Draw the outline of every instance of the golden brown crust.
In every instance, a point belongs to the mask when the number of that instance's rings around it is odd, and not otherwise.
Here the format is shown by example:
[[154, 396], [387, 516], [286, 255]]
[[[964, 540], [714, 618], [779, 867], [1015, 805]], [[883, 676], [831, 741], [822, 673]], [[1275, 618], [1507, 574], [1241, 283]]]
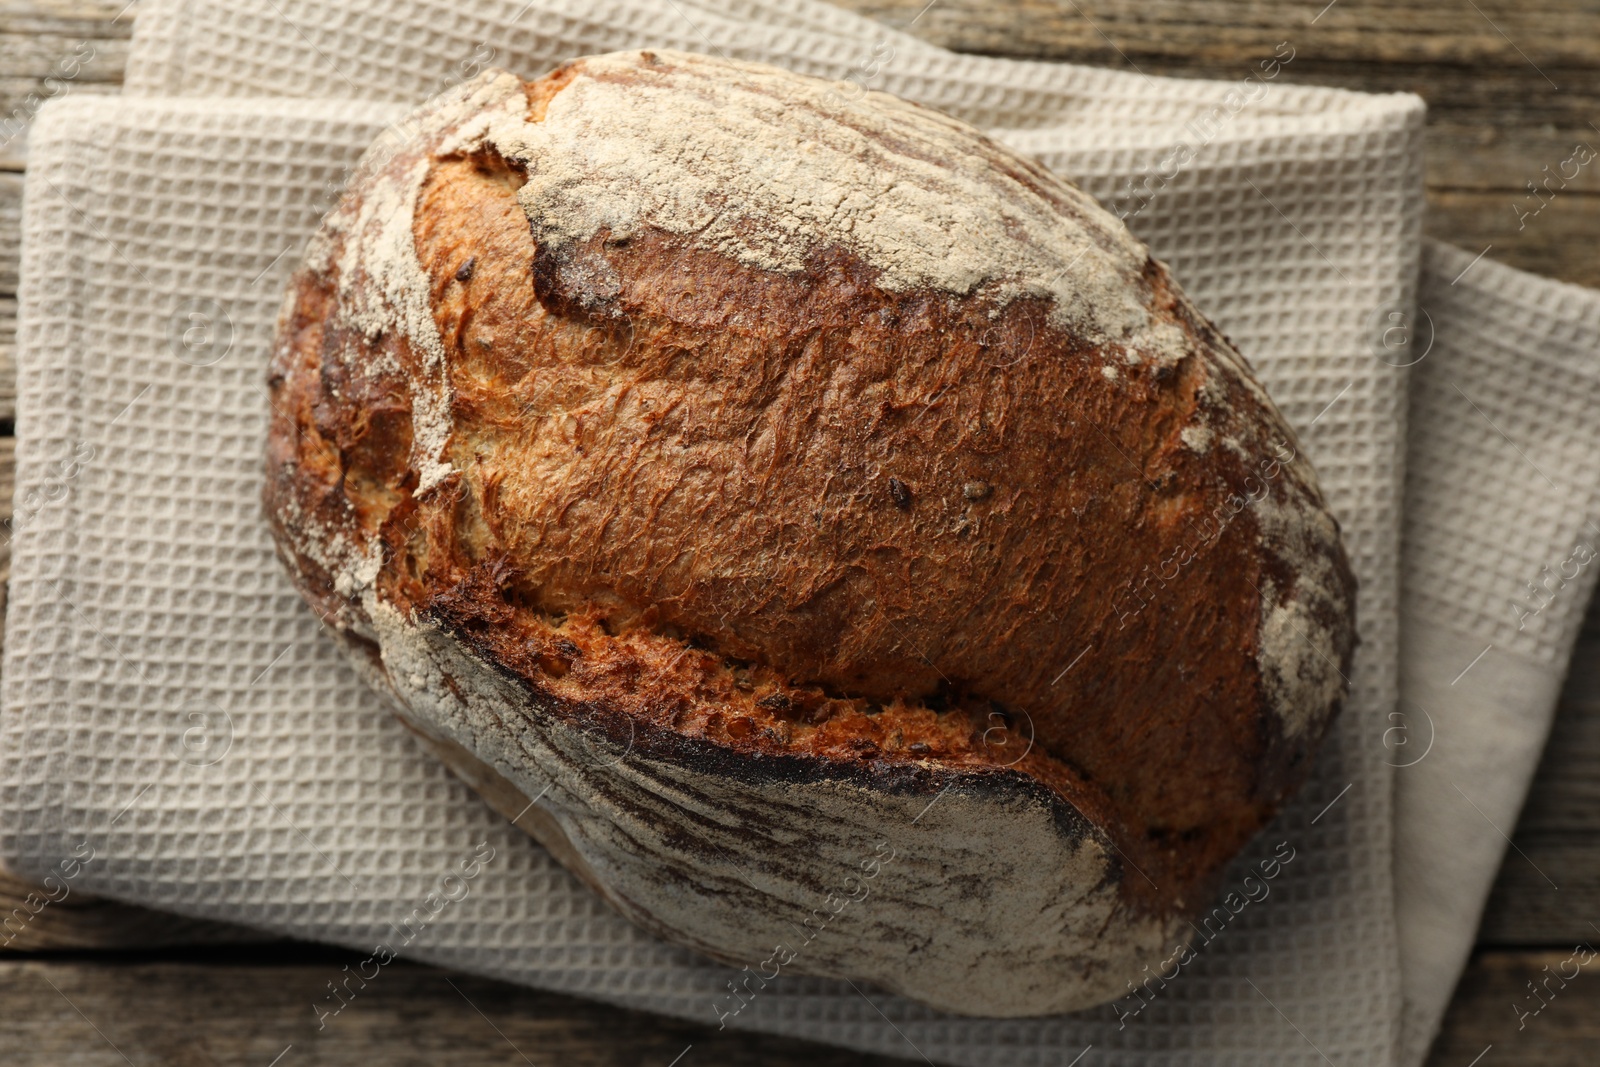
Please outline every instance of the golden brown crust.
[[[1143, 876], [1122, 880], [1128, 907], [1163, 915], [1201, 907], [1208, 884], [1302, 779], [1335, 704], [1304, 709], [1310, 725], [1291, 730], [1263, 667], [1263, 629], [1274, 605], [1301, 596], [1306, 557], [1337, 575], [1317, 609], [1344, 673], [1350, 665], [1354, 582], [1316, 487], [1281, 417], [1241, 375], [1229, 344], [1182, 298], [1161, 263], [1146, 259], [1135, 287], [1154, 319], [1181, 332], [1185, 354], [1175, 363], [1138, 359], [1059, 324], [1041, 299], [884, 288], [877, 268], [843, 245], [813, 247], [801, 272], [764, 271], [659, 228], [537, 247], [516, 194], [527, 168], [491, 150], [437, 151], [455, 131], [439, 130], [386, 163], [391, 176], [425, 161], [411, 232], [443, 351], [452, 430], [444, 453], [451, 472], [419, 493], [413, 397], [428, 358], [402, 330], [372, 334], [341, 320], [338, 249], [296, 276], [274, 359], [266, 508], [297, 586], [333, 626], [358, 632], [366, 622], [324, 554], [333, 541], [384, 546], [374, 581], [381, 600], [444, 629], [565, 716], [629, 738], [665, 730], [740, 760], [786, 758], [888, 780], [924, 770], [1031, 777], [1102, 830]], [[582, 67], [581, 62], [526, 87], [531, 122]], [[989, 144], [1013, 180], [1050, 192], [1056, 180]], [[1196, 426], [1234, 448], [1196, 446]]]

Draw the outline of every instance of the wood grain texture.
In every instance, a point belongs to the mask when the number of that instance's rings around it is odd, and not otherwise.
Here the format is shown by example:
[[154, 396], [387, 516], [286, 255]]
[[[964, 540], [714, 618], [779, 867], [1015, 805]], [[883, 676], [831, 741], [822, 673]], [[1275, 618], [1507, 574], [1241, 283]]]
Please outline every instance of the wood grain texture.
[[[20, 235], [22, 175], [0, 171], [0, 422], [9, 422], [15, 419], [16, 386], [15, 345], [17, 322], [17, 305], [15, 297], [20, 263]], [[6, 505], [9, 513], [9, 491]]]
[[9, 580], [11, 553], [11, 537], [9, 521], [12, 517], [15, 482], [15, 438], [10, 436], [0, 437], [0, 617], [3, 617], [6, 592]]
[[1333, 3], [1274, 0], [946, 0], [843, 0], [841, 5], [956, 50], [1032, 58], [1097, 60], [1110, 65], [1120, 57], [1165, 56], [1215, 67], [1266, 50], [1285, 38], [1315, 38], [1321, 58], [1329, 62], [1390, 64], [1414, 62], [1473, 64], [1519, 61], [1518, 47], [1539, 60], [1540, 66], [1592, 68], [1600, 59], [1600, 41], [1593, 37], [1595, 6], [1581, 1], [1528, 4], [1514, 0], [1482, 0], [1470, 5], [1447, 0], [1337, 0]]
[[[0, 1061], [12, 1067], [122, 1067], [125, 1063], [180, 1065], [245, 1064], [264, 1067], [280, 1056], [283, 1067], [382, 1063], [394, 1067], [447, 1067], [526, 1063], [603, 1067], [643, 1064], [653, 1067], [886, 1067], [919, 1059], [908, 1045], [905, 1060], [866, 1055], [792, 1039], [741, 1034], [403, 962], [392, 963], [368, 982], [319, 1031], [316, 1005], [329, 1003], [327, 983], [340, 980], [360, 956], [292, 945], [274, 952], [219, 952], [176, 958], [102, 956], [94, 959], [39, 958], [0, 961], [0, 1001], [8, 1024], [0, 1029]], [[1526, 1067], [1591, 1067], [1600, 1029], [1600, 967], [1594, 962], [1550, 996], [1538, 1015], [1519, 1020], [1515, 1006], [1533, 1007], [1525, 982], [1542, 980], [1572, 955], [1567, 949], [1534, 953], [1484, 952], [1473, 959], [1429, 1067], [1463, 1067], [1493, 1044], [1493, 1064], [1517, 1063]]]
[[[11, 296], [0, 296], [0, 424], [14, 421], [16, 406], [16, 381], [15, 342], [17, 323], [17, 307], [15, 298]], [[10, 495], [9, 484], [6, 489], [7, 500]]]
[[305, 945], [292, 962], [260, 963], [213, 955], [204, 961], [38, 960], [0, 962], [0, 998], [6, 1022], [0, 1029], [0, 1061], [11, 1067], [125, 1067], [128, 1063], [194, 1067], [229, 1064], [265, 1067], [282, 1055], [281, 1067], [376, 1064], [392, 1067], [480, 1067], [485, 1064], [560, 1064], [572, 1067], [712, 1067], [890, 1067], [905, 1061], [846, 1052], [797, 1040], [724, 1031], [402, 962], [392, 963], [364, 985], [319, 1032], [315, 1005], [327, 1003], [328, 985], [362, 960], [359, 955], [329, 953]]
[[[1581, 968], [1574, 979], [1563, 982], [1558, 975], [1574, 973], [1573, 945], [1562, 949], [1536, 952], [1484, 951], [1474, 955], [1462, 980], [1426, 1067], [1465, 1067], [1476, 1062], [1485, 1067], [1515, 1063], [1519, 1067], [1593, 1067], [1600, 1044], [1600, 959]], [[1589, 946], [1600, 946], [1600, 934], [1587, 938]], [[1530, 990], [1529, 982], [1539, 985], [1538, 1000]]]
[[[0, 172], [0, 296], [14, 296], [17, 291], [21, 237], [20, 233], [23, 180], [21, 173]], [[0, 339], [0, 343], [9, 343], [9, 338]]]
[[1533, 785], [1513, 837], [1516, 849], [1508, 850], [1487, 905], [1478, 940], [1484, 945], [1558, 945], [1587, 939], [1600, 947], [1600, 604], [1592, 604], [1575, 652], [1559, 710]]
[[0, 169], [20, 169], [26, 159], [26, 137], [17, 133], [28, 125], [43, 101], [77, 92], [113, 92], [121, 87], [135, 12], [126, 0], [0, 0]]

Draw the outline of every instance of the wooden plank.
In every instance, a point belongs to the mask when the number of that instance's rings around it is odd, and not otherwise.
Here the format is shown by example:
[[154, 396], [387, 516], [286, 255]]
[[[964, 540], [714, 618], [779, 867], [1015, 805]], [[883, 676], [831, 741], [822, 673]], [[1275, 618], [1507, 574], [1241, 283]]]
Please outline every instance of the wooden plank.
[[[742, 1034], [401, 962], [391, 963], [362, 985], [353, 979], [347, 1004], [318, 1030], [318, 1008], [330, 1005], [328, 985], [360, 967], [361, 955], [297, 947], [292, 955], [209, 954], [205, 957], [0, 960], [0, 994], [8, 1025], [0, 1029], [0, 1062], [17, 1067], [122, 1067], [127, 1063], [267, 1065], [283, 1054], [282, 1067], [364, 1063], [449, 1067], [526, 1061], [540, 1064], [714, 1067], [813, 1065], [820, 1067], [885, 1067], [905, 1061], [854, 1053], [792, 1039]], [[1552, 979], [1539, 1015], [1519, 1019], [1515, 1005], [1533, 1009], [1526, 983], [1573, 970], [1571, 949], [1534, 953], [1484, 952], [1472, 959], [1429, 1067], [1464, 1067], [1492, 1043], [1495, 1051], [1483, 1063], [1516, 1063], [1525, 1067], [1589, 1067], [1600, 1032], [1600, 967], [1592, 962], [1562, 988]]]
[[1313, 41], [1323, 60], [1340, 62], [1500, 64], [1529, 63], [1522, 53], [1536, 57], [1540, 67], [1576, 66], [1591, 69], [1600, 64], [1600, 40], [1594, 33], [1594, 9], [1580, 2], [1532, 5], [1513, 0], [1481, 0], [1470, 6], [1447, 0], [1342, 0], [1326, 5], [1286, 0], [966, 0], [840, 0], [844, 6], [955, 50], [1032, 58], [1094, 58], [1109, 65], [1145, 56], [1201, 61], [1214, 65], [1262, 53], [1286, 38]]
[[24, 35], [84, 35], [96, 26], [103, 26], [102, 35], [130, 36], [132, 21], [137, 12], [137, 3], [129, 0], [0, 0], [0, 32]]
[[0, 296], [15, 296], [17, 289], [20, 261], [20, 233], [23, 180], [21, 173], [0, 172]]
[[[17, 305], [15, 297], [20, 261], [20, 221], [22, 178], [21, 174], [0, 172], [0, 424], [13, 424], [16, 416], [16, 378], [15, 347], [17, 323]], [[8, 481], [5, 496], [7, 515], [10, 507], [10, 490]], [[4, 432], [11, 432], [8, 425]]]
[[14, 424], [16, 413], [16, 370], [15, 357], [16, 303], [13, 297], [0, 297], [0, 429], [6, 429], [7, 424]]
[[134, 12], [126, 0], [0, 0], [0, 169], [20, 169], [26, 156], [26, 140], [16, 132], [27, 126], [43, 101], [76, 92], [109, 92], [121, 86], [128, 53]]
[[364, 984], [354, 978], [348, 1004], [319, 1030], [316, 1006], [330, 1004], [328, 983], [344, 981], [346, 965], [358, 969], [362, 955], [312, 952], [309, 958], [280, 963], [239, 963], [234, 954], [207, 962], [179, 961], [62, 960], [0, 961], [0, 998], [7, 1024], [0, 1027], [0, 1062], [16, 1067], [122, 1067], [132, 1064], [281, 1066], [383, 1064], [395, 1067], [480, 1067], [484, 1064], [560, 1064], [572, 1067], [715, 1067], [903, 1067], [905, 1061], [842, 1051], [798, 1040], [725, 1031], [402, 962], [390, 963]]
[[[1521, 1067], [1592, 1067], [1600, 1040], [1600, 958], [1579, 969], [1576, 963], [1587, 954], [1574, 955], [1574, 947], [1542, 952], [1484, 951], [1475, 955], [1459, 985], [1427, 1067], [1461, 1067], [1480, 1062], [1486, 1067], [1513, 1063]], [[1589, 937], [1588, 946], [1600, 946], [1600, 934]], [[1537, 1001], [1529, 986], [1530, 981], [1540, 987]], [[1577, 976], [1564, 982], [1559, 976], [1577, 972]]]
[[1576, 649], [1552, 733], [1513, 838], [1517, 848], [1508, 851], [1487, 904], [1479, 935], [1480, 943], [1491, 945], [1550, 945], [1589, 940], [1600, 946], [1600, 865], [1600, 605], [1591, 605], [1587, 624]]
[[13, 500], [15, 484], [15, 438], [10, 436], [0, 437], [0, 619], [4, 614], [6, 589], [9, 581], [10, 563], [10, 539], [7, 524], [13, 515]]
[[[1600, 258], [1595, 251], [1600, 245], [1600, 196], [1558, 196], [1538, 217], [1530, 222], [1526, 231], [1518, 232], [1514, 210], [1528, 201], [1510, 192], [1437, 191], [1430, 195], [1424, 229], [1431, 235], [1476, 253], [1488, 249], [1490, 258], [1527, 271], [1591, 287], [1600, 287]], [[1600, 149], [1600, 138], [1595, 138], [1596, 149]]]

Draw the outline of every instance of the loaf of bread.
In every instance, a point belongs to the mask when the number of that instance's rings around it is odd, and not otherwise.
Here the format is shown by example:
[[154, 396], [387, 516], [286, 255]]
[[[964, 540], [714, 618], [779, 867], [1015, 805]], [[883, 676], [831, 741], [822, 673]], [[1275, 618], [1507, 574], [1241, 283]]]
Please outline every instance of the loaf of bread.
[[638, 51], [579, 59], [532, 83], [494, 70], [431, 101], [371, 147], [290, 283], [272, 360], [266, 507], [287, 572], [371, 684], [449, 765], [631, 921], [739, 968], [746, 991], [790, 972], [851, 978], [954, 1012], [1015, 1017], [1107, 1002], [1185, 938], [1225, 867], [1303, 779], [1343, 692], [1354, 643], [1354, 583], [1338, 533], [1297, 441], [1245, 362], [1123, 225], [1082, 192], [954, 119], [892, 97], [764, 66], [687, 54]]

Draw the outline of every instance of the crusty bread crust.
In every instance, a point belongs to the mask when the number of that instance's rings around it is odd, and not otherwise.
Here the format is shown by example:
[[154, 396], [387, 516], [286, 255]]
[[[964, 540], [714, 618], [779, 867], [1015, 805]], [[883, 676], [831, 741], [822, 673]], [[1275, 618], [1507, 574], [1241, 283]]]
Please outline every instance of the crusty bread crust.
[[1221, 869], [1299, 783], [1338, 704], [1354, 645], [1354, 581], [1309, 465], [1245, 363], [1123, 227], [1082, 193], [954, 120], [877, 93], [853, 102], [816, 79], [707, 57], [645, 52], [581, 59], [532, 84], [495, 71], [438, 98], [370, 152], [291, 283], [274, 354], [266, 507], [291, 577], [398, 711], [503, 811], [524, 796], [543, 809], [531, 831], [632, 919], [719, 958], [746, 963], [881, 836], [921, 853], [916, 879], [879, 895], [877, 933], [801, 953], [795, 969], [871, 980], [951, 1010], [1004, 1015], [1064, 1010], [1111, 998], [1202, 909]]

